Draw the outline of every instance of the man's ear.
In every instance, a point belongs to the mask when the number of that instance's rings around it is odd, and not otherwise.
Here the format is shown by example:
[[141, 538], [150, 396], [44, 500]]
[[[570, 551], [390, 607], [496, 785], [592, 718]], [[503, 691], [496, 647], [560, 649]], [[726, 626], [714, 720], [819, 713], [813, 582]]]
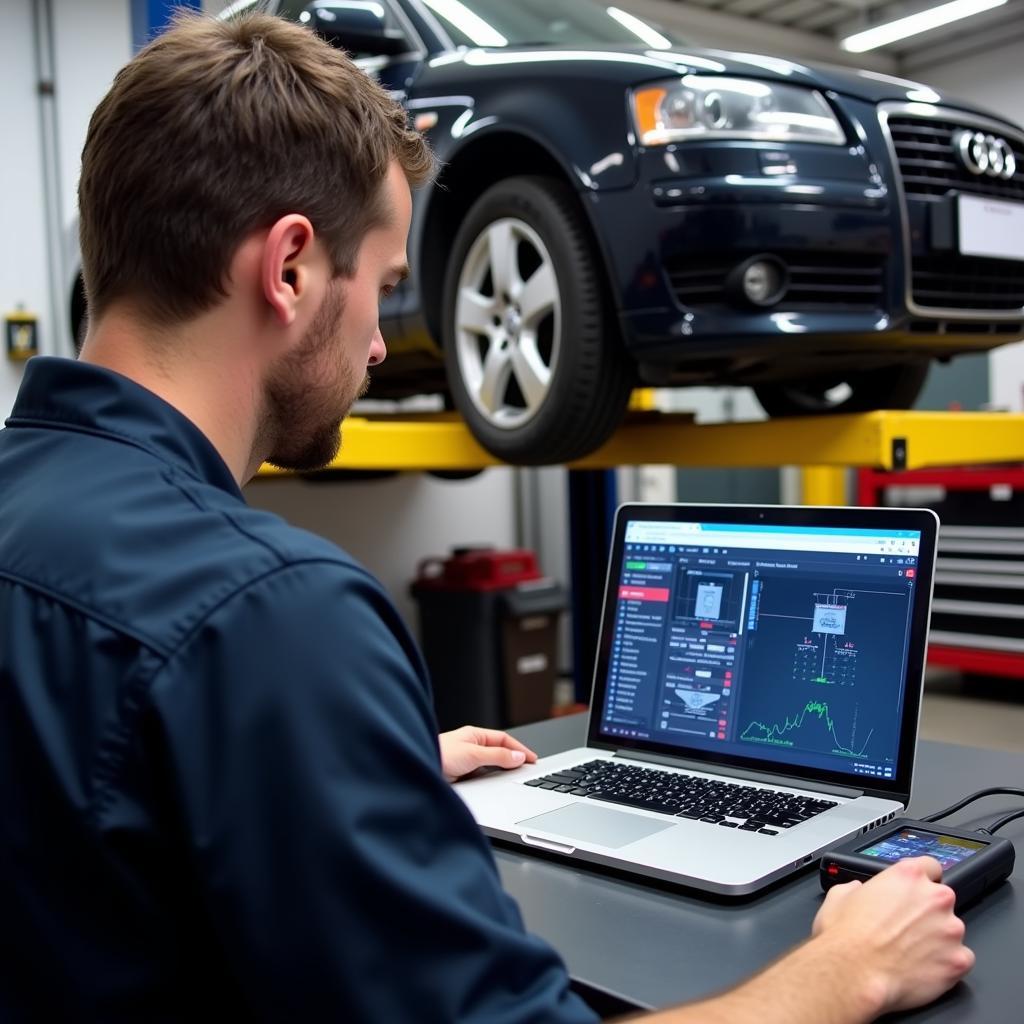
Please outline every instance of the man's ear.
[[290, 325], [295, 319], [297, 307], [311, 284], [311, 272], [310, 261], [313, 254], [314, 230], [308, 218], [299, 214], [288, 214], [274, 223], [270, 229], [263, 247], [260, 276], [263, 295], [280, 324], [284, 326]]

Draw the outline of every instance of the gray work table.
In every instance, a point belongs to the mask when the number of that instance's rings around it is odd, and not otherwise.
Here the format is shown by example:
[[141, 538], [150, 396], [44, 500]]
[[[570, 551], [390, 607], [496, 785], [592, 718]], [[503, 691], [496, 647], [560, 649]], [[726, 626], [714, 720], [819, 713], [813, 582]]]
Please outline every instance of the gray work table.
[[[504, 885], [520, 905], [528, 928], [548, 940], [563, 956], [574, 979], [642, 1007], [664, 1007], [711, 994], [742, 980], [806, 937], [822, 898], [816, 874], [802, 874], [761, 896], [739, 902], [710, 899], [680, 888], [655, 888], [585, 867], [547, 860], [499, 846], [495, 852]], [[915, 1021], [974, 1022], [1019, 1021], [1024, 1015], [1024, 817], [999, 832], [1022, 847], [1011, 881], [965, 912], [968, 945], [977, 953], [977, 965], [966, 981], [941, 1001], [907, 1016]], [[996, 785], [1024, 787], [1024, 756], [922, 741], [919, 752], [910, 814], [936, 811], [973, 791]], [[586, 715], [577, 715], [516, 729], [514, 733], [544, 756], [585, 743]], [[951, 817], [949, 824], [980, 826], [1021, 804], [1011, 797], [991, 797]]]

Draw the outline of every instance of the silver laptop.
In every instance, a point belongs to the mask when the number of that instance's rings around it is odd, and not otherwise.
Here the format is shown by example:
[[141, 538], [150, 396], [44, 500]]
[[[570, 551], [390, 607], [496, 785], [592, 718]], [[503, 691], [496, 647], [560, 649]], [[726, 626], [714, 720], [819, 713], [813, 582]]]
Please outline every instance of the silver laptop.
[[611, 549], [586, 746], [541, 759], [535, 765], [461, 782], [456, 788], [486, 834], [521, 846], [728, 895], [749, 894], [813, 861], [831, 845], [897, 815], [909, 803], [922, 690], [938, 520], [929, 510], [630, 504], [618, 509]]

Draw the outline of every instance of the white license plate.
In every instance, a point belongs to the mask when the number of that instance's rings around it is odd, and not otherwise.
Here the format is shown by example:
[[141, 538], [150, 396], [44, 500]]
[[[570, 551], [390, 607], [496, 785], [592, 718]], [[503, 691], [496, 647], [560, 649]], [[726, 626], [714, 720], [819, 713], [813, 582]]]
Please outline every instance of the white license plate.
[[959, 249], [961, 254], [1014, 260], [1024, 260], [1024, 203], [1002, 201], [977, 196], [960, 195], [958, 199]]

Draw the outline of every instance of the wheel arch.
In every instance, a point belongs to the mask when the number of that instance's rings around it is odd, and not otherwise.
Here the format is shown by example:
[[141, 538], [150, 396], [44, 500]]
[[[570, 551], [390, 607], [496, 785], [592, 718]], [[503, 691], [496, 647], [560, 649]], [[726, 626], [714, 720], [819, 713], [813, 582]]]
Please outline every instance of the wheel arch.
[[[487, 189], [508, 178], [524, 176], [548, 176], [567, 185], [579, 196], [580, 182], [552, 150], [530, 133], [521, 129], [503, 127], [482, 132], [449, 157], [431, 191], [420, 230], [416, 264], [422, 314], [432, 337], [440, 344], [442, 333], [442, 308], [447, 258], [459, 227], [471, 207]], [[608, 284], [608, 269], [586, 203], [580, 204], [594, 250], [601, 257], [601, 272]]]

